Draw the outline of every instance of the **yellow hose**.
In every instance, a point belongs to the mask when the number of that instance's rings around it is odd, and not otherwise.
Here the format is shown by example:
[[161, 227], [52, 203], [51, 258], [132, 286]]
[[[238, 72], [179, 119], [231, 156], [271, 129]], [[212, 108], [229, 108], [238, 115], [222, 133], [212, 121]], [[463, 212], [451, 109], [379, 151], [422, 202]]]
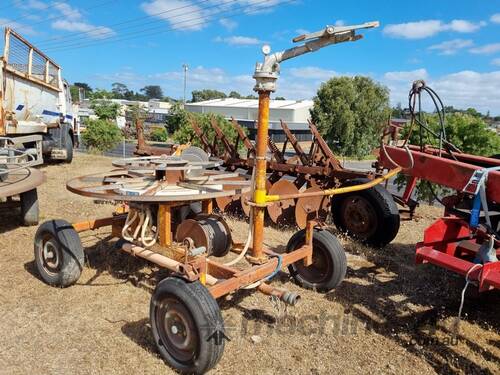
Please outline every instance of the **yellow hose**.
[[282, 200], [299, 198], [304, 197], [326, 196], [330, 196], [353, 192], [368, 189], [381, 183], [389, 179], [403, 170], [399, 167], [389, 171], [387, 174], [386, 174], [371, 181], [363, 184], [340, 188], [328, 189], [316, 192], [281, 195], [266, 195], [266, 202], [274, 202]]

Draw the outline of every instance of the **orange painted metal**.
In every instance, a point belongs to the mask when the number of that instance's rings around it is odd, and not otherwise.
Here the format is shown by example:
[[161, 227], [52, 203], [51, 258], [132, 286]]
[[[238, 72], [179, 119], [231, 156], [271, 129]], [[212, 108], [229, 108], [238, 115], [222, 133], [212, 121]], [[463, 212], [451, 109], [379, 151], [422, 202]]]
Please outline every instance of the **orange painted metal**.
[[256, 164], [254, 194], [254, 202], [263, 206], [254, 206], [253, 223], [253, 235], [252, 258], [259, 260], [265, 258], [263, 251], [264, 218], [266, 209], [265, 205], [266, 187], [266, 182], [267, 178], [266, 173], [267, 168], [266, 161], [267, 146], [269, 119], [270, 91], [259, 91], [259, 109], [256, 152]]

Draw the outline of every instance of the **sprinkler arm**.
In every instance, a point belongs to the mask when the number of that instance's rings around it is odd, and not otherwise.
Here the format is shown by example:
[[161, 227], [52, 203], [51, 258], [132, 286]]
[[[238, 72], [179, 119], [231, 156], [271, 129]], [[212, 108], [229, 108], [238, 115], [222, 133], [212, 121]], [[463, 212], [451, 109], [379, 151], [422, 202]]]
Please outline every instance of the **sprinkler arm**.
[[266, 45], [263, 47], [264, 59], [264, 63], [257, 63], [254, 75], [256, 82], [255, 91], [267, 91], [274, 92], [276, 89], [276, 80], [278, 79], [280, 68], [279, 64], [284, 61], [300, 56], [307, 53], [314, 52], [329, 45], [352, 41], [356, 41], [362, 38], [362, 35], [357, 35], [355, 30], [379, 27], [379, 22], [375, 21], [353, 26], [328, 26], [324, 29], [313, 33], [300, 35], [292, 40], [296, 43], [298, 42], [307, 41], [303, 44], [277, 53], [270, 54], [270, 47]]

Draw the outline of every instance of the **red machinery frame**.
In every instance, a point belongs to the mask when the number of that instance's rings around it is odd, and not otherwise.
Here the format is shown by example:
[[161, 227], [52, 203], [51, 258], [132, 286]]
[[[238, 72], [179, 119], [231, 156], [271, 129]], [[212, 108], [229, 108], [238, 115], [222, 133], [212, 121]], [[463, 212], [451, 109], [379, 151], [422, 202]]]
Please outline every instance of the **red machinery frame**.
[[[395, 163], [403, 167], [403, 173], [409, 177], [406, 188], [400, 200], [403, 204], [410, 202], [412, 193], [419, 178], [456, 190], [459, 194], [444, 200], [445, 208], [444, 216], [436, 221], [425, 230], [423, 241], [418, 243], [416, 247], [416, 264], [430, 263], [465, 276], [472, 281], [477, 281], [480, 292], [495, 288], [500, 290], [500, 261], [486, 263], [479, 265], [473, 261], [482, 244], [489, 240], [489, 236], [481, 226], [474, 228], [460, 215], [456, 207], [467, 194], [462, 192], [475, 172], [482, 169], [500, 166], [500, 160], [461, 153], [452, 153], [440, 152], [437, 148], [427, 147], [422, 150], [416, 146], [410, 146], [406, 149], [401, 147], [386, 145], [381, 148], [377, 163], [377, 168], [394, 168]], [[487, 200], [494, 205], [500, 204], [500, 171], [491, 171], [488, 176], [486, 184]], [[498, 259], [500, 257], [500, 242], [497, 238], [493, 244]]]

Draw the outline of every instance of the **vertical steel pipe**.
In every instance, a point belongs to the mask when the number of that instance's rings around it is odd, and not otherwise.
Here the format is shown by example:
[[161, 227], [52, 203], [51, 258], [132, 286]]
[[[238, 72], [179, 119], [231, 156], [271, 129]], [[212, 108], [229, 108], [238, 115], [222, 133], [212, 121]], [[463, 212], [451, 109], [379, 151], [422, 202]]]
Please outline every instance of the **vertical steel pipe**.
[[257, 261], [264, 258], [263, 247], [264, 218], [266, 207], [266, 159], [269, 118], [270, 92], [264, 90], [259, 92], [259, 111], [258, 120], [256, 154], [254, 192], [254, 202], [257, 206], [253, 206], [253, 236], [252, 257]]

